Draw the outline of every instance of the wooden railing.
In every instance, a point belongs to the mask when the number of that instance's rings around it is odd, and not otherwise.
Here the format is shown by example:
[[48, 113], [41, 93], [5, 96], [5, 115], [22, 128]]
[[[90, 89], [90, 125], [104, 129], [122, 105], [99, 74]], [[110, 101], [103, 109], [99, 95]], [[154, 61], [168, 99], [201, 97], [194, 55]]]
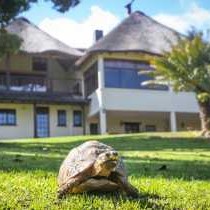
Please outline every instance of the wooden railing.
[[14, 91], [21, 92], [50, 93], [63, 93], [75, 95], [82, 95], [81, 82], [81, 80], [75, 79], [48, 79], [44, 77], [40, 76], [30, 76], [26, 75], [22, 76], [18, 75], [11, 75], [7, 76], [6, 74], [1, 74], [0, 77], [0, 91]]

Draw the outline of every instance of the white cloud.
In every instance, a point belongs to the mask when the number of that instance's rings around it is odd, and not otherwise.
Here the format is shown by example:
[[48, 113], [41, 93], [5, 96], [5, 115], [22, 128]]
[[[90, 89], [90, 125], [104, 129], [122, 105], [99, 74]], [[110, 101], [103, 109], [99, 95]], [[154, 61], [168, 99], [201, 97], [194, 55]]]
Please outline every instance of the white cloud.
[[[193, 26], [200, 30], [201, 28], [201, 30], [210, 28], [210, 11], [200, 7], [194, 2], [193, 2], [185, 13], [178, 15], [162, 14], [158, 14], [154, 16], [155, 19], [160, 22], [170, 27], [175, 29], [180, 32], [184, 33], [186, 32]], [[181, 0], [179, 1], [183, 2]]]
[[47, 18], [42, 21], [39, 25], [40, 28], [56, 38], [73, 47], [77, 47], [82, 48], [91, 46], [93, 42], [93, 34], [95, 29], [103, 30], [105, 34], [107, 33], [115, 26], [119, 23], [119, 18], [110, 12], [104, 10], [97, 6], [92, 6], [90, 15], [84, 21], [80, 22], [78, 22], [72, 19], [64, 18], [59, 18], [53, 19]]

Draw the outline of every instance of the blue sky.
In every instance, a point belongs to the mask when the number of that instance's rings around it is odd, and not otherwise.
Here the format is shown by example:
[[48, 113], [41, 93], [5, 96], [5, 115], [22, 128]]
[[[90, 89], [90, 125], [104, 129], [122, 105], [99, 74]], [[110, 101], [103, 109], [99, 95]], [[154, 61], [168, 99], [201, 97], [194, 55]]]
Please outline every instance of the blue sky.
[[[33, 5], [29, 11], [21, 14], [37, 25], [43, 30], [54, 36], [64, 42], [74, 47], [89, 47], [92, 43], [94, 29], [103, 29], [106, 34], [122, 20], [127, 17], [126, 11], [124, 5], [130, 1], [128, 0], [82, 0], [81, 4], [75, 8], [70, 10], [66, 13], [62, 14], [52, 9], [52, 4], [43, 0], [38, 3]], [[159, 21], [183, 33], [184, 33], [193, 25], [200, 29], [205, 29], [210, 28], [210, 0], [135, 0], [132, 11], [139, 10]]]

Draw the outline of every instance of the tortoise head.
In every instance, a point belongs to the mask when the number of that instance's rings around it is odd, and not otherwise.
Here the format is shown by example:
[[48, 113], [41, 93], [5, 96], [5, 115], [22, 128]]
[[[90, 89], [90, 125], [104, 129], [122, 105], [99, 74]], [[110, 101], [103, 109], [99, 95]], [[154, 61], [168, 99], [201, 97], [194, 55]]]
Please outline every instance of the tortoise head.
[[103, 176], [108, 177], [113, 170], [114, 170], [117, 165], [119, 158], [118, 153], [115, 151], [107, 151], [105, 152], [100, 154], [97, 158], [94, 164], [95, 177], [96, 176]]

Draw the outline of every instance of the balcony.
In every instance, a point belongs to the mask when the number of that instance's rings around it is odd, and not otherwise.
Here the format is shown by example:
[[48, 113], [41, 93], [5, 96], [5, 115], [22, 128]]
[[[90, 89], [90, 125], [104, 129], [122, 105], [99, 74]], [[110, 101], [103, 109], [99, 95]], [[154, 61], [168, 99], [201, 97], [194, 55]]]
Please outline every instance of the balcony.
[[21, 99], [21, 98], [30, 100], [41, 101], [45, 100], [49, 101], [65, 102], [81, 100], [82, 99], [82, 95], [81, 80], [75, 79], [48, 79], [43, 76], [14, 75], [10, 75], [2, 74], [0, 76], [0, 100], [3, 100], [4, 98], [11, 99]]
[[46, 93], [46, 92], [53, 93], [62, 93], [76, 95], [82, 95], [81, 84], [81, 80], [75, 79], [47, 79], [41, 76], [26, 76], [12, 75], [7, 78], [7, 76], [5, 75], [0, 75], [0, 91], [6, 91], [25, 92]]

